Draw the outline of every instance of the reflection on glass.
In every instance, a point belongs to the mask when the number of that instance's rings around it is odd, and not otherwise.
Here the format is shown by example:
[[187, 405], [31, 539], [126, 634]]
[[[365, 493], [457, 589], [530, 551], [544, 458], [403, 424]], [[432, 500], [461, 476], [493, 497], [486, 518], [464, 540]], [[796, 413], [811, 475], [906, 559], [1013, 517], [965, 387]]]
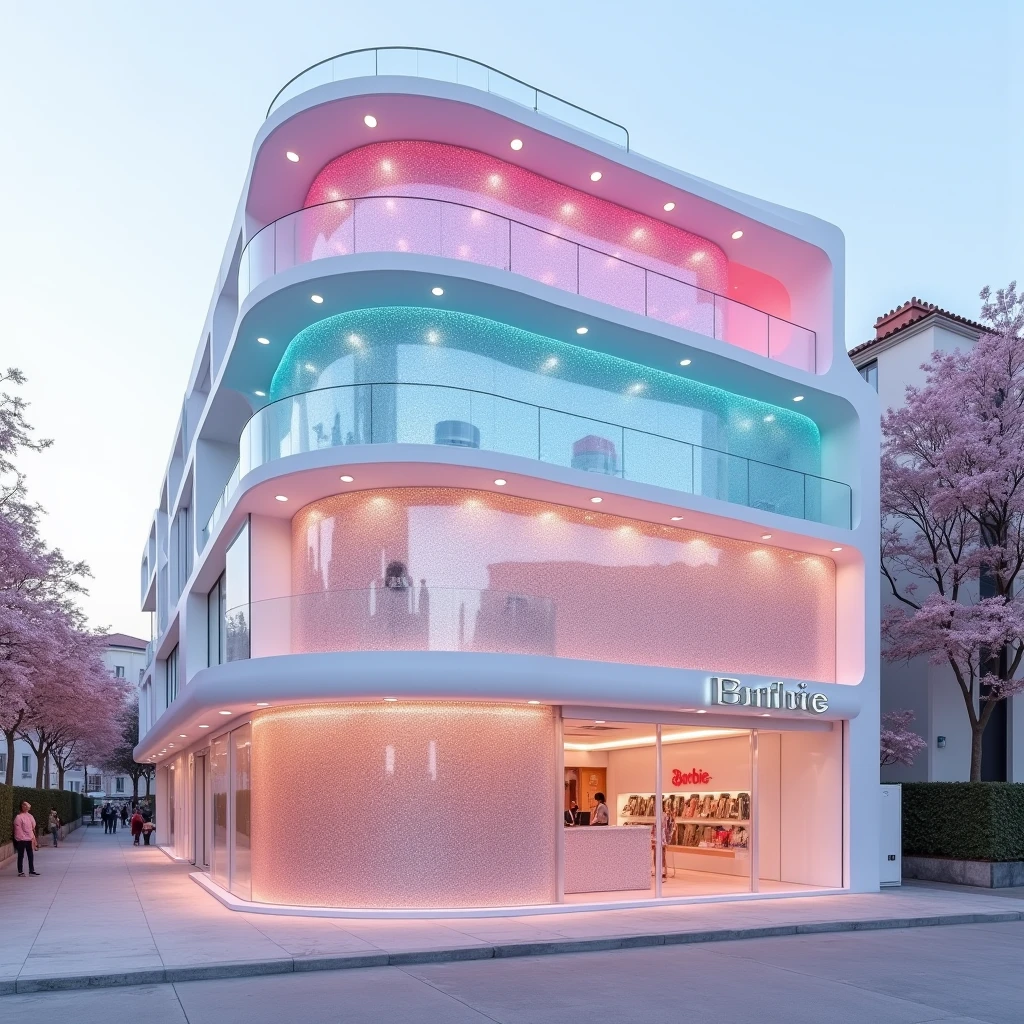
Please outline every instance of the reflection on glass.
[[249, 524], [247, 520], [227, 551], [225, 557], [225, 573], [228, 611], [226, 633], [226, 661], [233, 661], [249, 658], [250, 547], [249, 542]]

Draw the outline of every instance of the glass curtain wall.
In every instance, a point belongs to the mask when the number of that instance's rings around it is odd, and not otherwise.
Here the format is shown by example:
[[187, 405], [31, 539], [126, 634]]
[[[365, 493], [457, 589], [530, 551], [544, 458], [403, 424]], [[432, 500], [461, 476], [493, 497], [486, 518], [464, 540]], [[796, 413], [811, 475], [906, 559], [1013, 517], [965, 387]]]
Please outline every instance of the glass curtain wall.
[[226, 629], [225, 650], [226, 660], [231, 661], [247, 659], [250, 653], [249, 619], [250, 589], [250, 527], [247, 521], [227, 550], [225, 560], [226, 606]]
[[226, 575], [223, 572], [208, 594], [207, 603], [208, 647], [208, 665], [212, 667], [224, 663], [227, 659]]
[[251, 819], [250, 815], [251, 773], [251, 751], [252, 731], [249, 723], [231, 733], [231, 768], [233, 823], [233, 844], [231, 860], [231, 892], [248, 901], [251, 897]]
[[210, 759], [212, 801], [212, 841], [210, 873], [213, 880], [228, 889], [230, 879], [228, 818], [229, 812], [229, 784], [230, 780], [229, 765], [229, 736], [226, 734], [216, 738], [211, 744]]

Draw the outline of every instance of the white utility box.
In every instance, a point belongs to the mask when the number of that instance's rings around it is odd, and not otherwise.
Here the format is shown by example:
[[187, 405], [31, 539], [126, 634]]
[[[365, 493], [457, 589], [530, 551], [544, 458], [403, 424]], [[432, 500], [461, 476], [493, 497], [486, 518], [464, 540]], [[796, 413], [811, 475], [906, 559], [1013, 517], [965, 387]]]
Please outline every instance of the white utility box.
[[901, 786], [897, 784], [882, 784], [880, 788], [879, 808], [880, 820], [880, 885], [885, 886], [900, 886], [902, 881], [902, 863]]

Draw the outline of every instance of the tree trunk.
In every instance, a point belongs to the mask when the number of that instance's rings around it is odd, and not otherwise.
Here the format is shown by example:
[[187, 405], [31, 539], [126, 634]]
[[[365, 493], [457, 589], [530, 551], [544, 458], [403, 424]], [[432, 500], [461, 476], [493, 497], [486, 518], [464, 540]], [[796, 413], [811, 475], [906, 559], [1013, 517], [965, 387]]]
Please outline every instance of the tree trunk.
[[62, 763], [58, 762], [57, 766], [58, 772], [58, 789], [63, 791], [65, 779], [65, 769]]
[[983, 738], [985, 725], [980, 723], [972, 726], [971, 762], [970, 771], [970, 781], [975, 782], [981, 782], [981, 776]]
[[37, 760], [36, 771], [36, 782], [35, 789], [43, 789], [43, 781], [44, 758], [38, 753], [36, 753]]
[[139, 776], [138, 774], [133, 774], [132, 778], [133, 784], [133, 800], [137, 801], [139, 796], [138, 792]]
[[43, 786], [42, 788], [47, 790], [51, 788], [50, 757], [49, 753], [46, 753], [43, 757]]
[[13, 786], [14, 764], [15, 755], [14, 734], [14, 730], [8, 731], [5, 730], [7, 757], [5, 779], [6, 786]]
[[145, 776], [146, 784], [146, 797], [149, 798], [151, 794], [150, 789], [151, 774], [147, 771]]

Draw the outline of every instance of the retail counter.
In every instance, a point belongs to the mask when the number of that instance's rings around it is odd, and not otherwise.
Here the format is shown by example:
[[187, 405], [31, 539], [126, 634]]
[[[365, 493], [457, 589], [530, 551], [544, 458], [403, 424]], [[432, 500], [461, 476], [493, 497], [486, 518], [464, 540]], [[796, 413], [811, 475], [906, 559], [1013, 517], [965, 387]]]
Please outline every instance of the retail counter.
[[648, 890], [651, 885], [651, 849], [649, 828], [633, 826], [578, 826], [564, 829], [565, 849], [565, 893], [623, 890]]

